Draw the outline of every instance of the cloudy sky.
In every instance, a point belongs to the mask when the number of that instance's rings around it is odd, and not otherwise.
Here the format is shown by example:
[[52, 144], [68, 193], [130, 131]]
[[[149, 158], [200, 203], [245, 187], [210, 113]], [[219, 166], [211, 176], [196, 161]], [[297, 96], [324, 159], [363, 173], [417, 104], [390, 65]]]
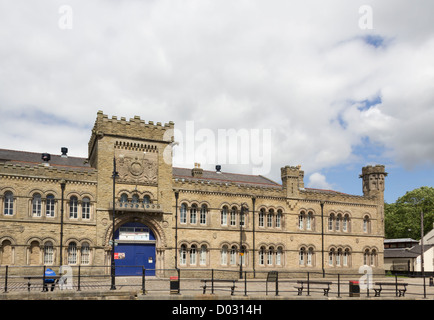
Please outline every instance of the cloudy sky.
[[[434, 168], [434, 46], [433, 1], [367, 0], [289, 1], [285, 0], [197, 0], [61, 1], [0, 0], [0, 148], [41, 152], [60, 153], [60, 147], [68, 146], [70, 155], [86, 157], [88, 140], [98, 109], [111, 116], [131, 118], [137, 115], [146, 121], [175, 122], [175, 166], [191, 167], [199, 161], [206, 170], [220, 163], [225, 171], [262, 174], [280, 183], [280, 166], [300, 164], [305, 171], [305, 186], [332, 189], [353, 194], [362, 194], [361, 167], [370, 164], [384, 164], [389, 175], [386, 181], [386, 201], [393, 202], [407, 191], [425, 185], [433, 186]], [[238, 145], [222, 140], [232, 134], [238, 136]]]

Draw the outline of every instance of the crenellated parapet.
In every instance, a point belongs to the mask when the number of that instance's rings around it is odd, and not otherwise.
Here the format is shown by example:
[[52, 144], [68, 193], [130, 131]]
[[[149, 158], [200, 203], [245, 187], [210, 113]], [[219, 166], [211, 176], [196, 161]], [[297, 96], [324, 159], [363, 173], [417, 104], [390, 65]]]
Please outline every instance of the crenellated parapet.
[[75, 181], [85, 183], [96, 183], [97, 179], [97, 170], [93, 169], [88, 170], [86, 169], [69, 169], [52, 166], [48, 166], [43, 164], [35, 165], [35, 166], [15, 164], [0, 164], [0, 175], [4, 178], [31, 180], [56, 180], [62, 179], [70, 181]]
[[105, 135], [143, 140], [154, 141], [164, 141], [169, 142], [173, 141], [173, 132], [168, 131], [174, 129], [174, 122], [165, 123], [164, 125], [160, 122], [156, 122], [150, 121], [146, 122], [137, 116], [128, 120], [123, 116], [119, 119], [115, 116], [109, 117], [101, 111], [98, 111], [97, 116], [89, 143], [89, 155], [91, 153], [95, 140], [104, 136]]

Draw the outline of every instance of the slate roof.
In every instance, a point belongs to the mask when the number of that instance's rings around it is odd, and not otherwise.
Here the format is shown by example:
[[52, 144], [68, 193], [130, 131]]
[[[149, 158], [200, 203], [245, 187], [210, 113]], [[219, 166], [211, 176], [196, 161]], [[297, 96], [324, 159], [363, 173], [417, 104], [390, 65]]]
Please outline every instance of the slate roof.
[[[42, 153], [29, 152], [23, 151], [12, 150], [4, 149], [0, 149], [0, 163], [11, 164], [18, 164], [23, 165], [36, 166], [45, 162], [42, 159]], [[89, 171], [96, 170], [88, 165], [87, 158], [74, 157], [66, 156], [68, 157], [63, 157], [59, 155], [50, 154], [51, 158], [49, 162], [50, 166], [66, 169], [72, 170]]]
[[[390, 248], [384, 249], [384, 258], [415, 258], [419, 256], [421, 251], [421, 245], [417, 244], [411, 248]], [[425, 252], [433, 247], [434, 245], [424, 245], [424, 252]]]
[[192, 177], [191, 169], [183, 168], [173, 167], [173, 178], [184, 179], [192, 181], [197, 180], [203, 180], [213, 182], [231, 183], [238, 184], [244, 184], [261, 186], [272, 187], [281, 187], [281, 185], [263, 176], [259, 175], [254, 175], [240, 174], [224, 172], [218, 173], [214, 171], [203, 170], [202, 177]]

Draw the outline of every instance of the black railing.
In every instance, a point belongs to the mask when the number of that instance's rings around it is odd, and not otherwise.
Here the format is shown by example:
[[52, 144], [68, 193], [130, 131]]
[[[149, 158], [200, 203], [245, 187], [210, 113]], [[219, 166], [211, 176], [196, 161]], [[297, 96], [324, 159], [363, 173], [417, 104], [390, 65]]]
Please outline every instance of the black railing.
[[[144, 295], [153, 294], [227, 294], [249, 296], [263, 295], [313, 297], [374, 297], [399, 298], [406, 297], [418, 299], [434, 298], [434, 285], [433, 276], [425, 273], [424, 277], [405, 277], [401, 275], [370, 274], [326, 273], [319, 272], [279, 271], [243, 271], [241, 279], [238, 270], [210, 269], [146, 269], [142, 266], [116, 266], [117, 271], [127, 268], [140, 269], [140, 274], [133, 276], [115, 276], [116, 290], [125, 290], [136, 291]], [[77, 291], [91, 290], [98, 291], [110, 290], [111, 283], [110, 266], [35, 266], [0, 266], [0, 282], [3, 286], [3, 294], [14, 292], [26, 291], [30, 292], [70, 290]], [[46, 274], [48, 267], [56, 273], [55, 277]]]

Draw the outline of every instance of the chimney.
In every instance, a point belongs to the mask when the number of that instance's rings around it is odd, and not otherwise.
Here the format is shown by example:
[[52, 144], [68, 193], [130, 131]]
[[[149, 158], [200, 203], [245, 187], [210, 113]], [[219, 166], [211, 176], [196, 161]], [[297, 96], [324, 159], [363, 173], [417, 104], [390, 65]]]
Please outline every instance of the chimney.
[[49, 162], [51, 158], [51, 155], [48, 153], [43, 153], [41, 157], [44, 162], [44, 166], [49, 166]]
[[61, 154], [62, 152], [61, 157], [63, 158], [67, 158], [68, 148], [64, 147], [61, 148]]
[[195, 163], [195, 167], [193, 168], [191, 172], [192, 172], [192, 176], [195, 177], [199, 178], [202, 177], [203, 171], [203, 170], [204, 169], [200, 168], [200, 164], [199, 163]]

